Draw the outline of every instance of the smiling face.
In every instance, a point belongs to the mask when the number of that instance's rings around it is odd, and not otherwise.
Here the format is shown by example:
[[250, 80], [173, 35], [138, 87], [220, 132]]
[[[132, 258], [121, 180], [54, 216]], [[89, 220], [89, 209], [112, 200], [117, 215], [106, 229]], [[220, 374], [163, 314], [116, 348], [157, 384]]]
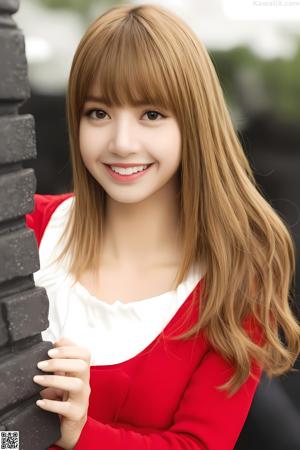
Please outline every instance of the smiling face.
[[[86, 168], [102, 187], [108, 196], [119, 202], [126, 203], [133, 203], [142, 201], [167, 186], [177, 189], [177, 174], [181, 159], [181, 136], [179, 127], [175, 117], [168, 111], [154, 105], [122, 106], [108, 106], [99, 98], [90, 94], [84, 104], [80, 120], [79, 135], [79, 143], [81, 155]], [[114, 174], [109, 165], [116, 167], [121, 164], [128, 164], [138, 166], [145, 164], [152, 164], [148, 169], [136, 175], [125, 175], [123, 169], [123, 175]]]

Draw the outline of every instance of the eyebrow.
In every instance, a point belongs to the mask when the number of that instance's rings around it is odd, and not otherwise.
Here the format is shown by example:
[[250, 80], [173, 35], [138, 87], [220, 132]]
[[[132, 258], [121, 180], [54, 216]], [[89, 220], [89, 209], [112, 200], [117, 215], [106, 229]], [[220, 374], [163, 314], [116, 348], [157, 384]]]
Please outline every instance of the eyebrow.
[[[92, 101], [94, 101], [108, 105], [103, 97], [93, 96], [94, 95], [90, 95], [86, 98], [85, 102]], [[134, 102], [135, 107], [136, 106], [145, 106], [150, 105], [153, 103], [145, 102], [145, 100], [138, 100]]]

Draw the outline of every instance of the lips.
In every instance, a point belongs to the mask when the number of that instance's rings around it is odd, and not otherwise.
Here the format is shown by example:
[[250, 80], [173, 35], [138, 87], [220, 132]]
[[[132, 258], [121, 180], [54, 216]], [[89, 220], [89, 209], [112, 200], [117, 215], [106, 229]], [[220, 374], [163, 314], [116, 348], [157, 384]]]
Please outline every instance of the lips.
[[106, 166], [106, 169], [112, 178], [117, 181], [123, 183], [128, 183], [132, 181], [134, 181], [146, 175], [144, 174], [149, 172], [147, 171], [150, 171], [150, 166], [151, 166], [155, 163], [151, 163], [153, 164], [146, 165], [145, 164], [146, 168], [130, 174], [124, 174], [117, 172], [111, 168], [111, 166], [107, 164], [103, 164]]

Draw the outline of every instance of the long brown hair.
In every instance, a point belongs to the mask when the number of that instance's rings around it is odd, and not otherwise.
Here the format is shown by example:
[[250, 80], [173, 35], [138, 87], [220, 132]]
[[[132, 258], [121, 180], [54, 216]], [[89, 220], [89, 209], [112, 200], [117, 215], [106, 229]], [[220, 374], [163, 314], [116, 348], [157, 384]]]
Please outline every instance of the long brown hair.
[[[71, 256], [69, 270], [76, 280], [84, 269], [96, 270], [99, 263], [105, 208], [105, 192], [86, 168], [81, 158], [79, 146], [79, 125], [84, 103], [91, 85], [95, 82], [107, 104], [133, 105], [139, 100], [164, 107], [172, 111], [178, 121], [182, 138], [182, 159], [180, 169], [180, 227], [184, 244], [184, 257], [175, 282], [176, 286], [184, 280], [192, 264], [205, 261], [206, 270], [205, 281], [199, 302], [199, 318], [195, 326], [176, 339], [187, 339], [201, 330], [205, 331], [211, 345], [233, 364], [236, 370], [231, 379], [218, 389], [235, 393], [251, 373], [252, 358], [258, 362], [270, 377], [291, 370], [300, 351], [300, 327], [291, 309], [291, 287], [295, 271], [295, 252], [294, 243], [285, 223], [265, 199], [260, 191], [233, 126], [213, 64], [206, 50], [194, 33], [179, 17], [162, 7], [146, 4], [135, 6], [127, 4], [110, 8], [90, 25], [80, 42], [74, 57], [70, 73], [67, 96], [67, 113], [75, 200], [66, 226], [65, 245], [58, 259], [70, 252]], [[245, 330], [242, 321], [252, 316], [263, 331], [264, 339], [256, 343]], [[280, 333], [284, 333], [286, 343], [281, 342]]]

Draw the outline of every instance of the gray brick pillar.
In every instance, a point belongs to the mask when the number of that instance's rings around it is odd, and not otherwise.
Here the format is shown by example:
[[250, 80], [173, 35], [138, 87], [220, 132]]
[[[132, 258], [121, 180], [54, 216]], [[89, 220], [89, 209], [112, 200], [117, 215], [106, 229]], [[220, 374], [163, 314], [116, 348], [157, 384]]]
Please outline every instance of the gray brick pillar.
[[30, 95], [25, 54], [24, 38], [11, 16], [19, 7], [19, 0], [0, 0], [0, 7], [0, 309], [0, 431], [19, 431], [20, 450], [44, 450], [59, 438], [60, 434], [58, 416], [40, 409], [35, 403], [39, 396], [39, 391], [43, 388], [32, 381], [34, 375], [41, 372], [36, 366], [37, 362], [48, 358], [47, 351], [53, 345], [49, 342], [43, 342], [40, 332], [47, 328], [49, 303], [45, 289], [35, 286], [32, 274], [40, 268], [37, 243], [33, 231], [25, 226], [24, 215], [34, 210], [33, 197], [36, 187], [36, 179], [33, 168], [26, 169], [22, 167], [22, 161], [36, 158], [34, 120], [31, 115], [18, 115], [18, 109]]

